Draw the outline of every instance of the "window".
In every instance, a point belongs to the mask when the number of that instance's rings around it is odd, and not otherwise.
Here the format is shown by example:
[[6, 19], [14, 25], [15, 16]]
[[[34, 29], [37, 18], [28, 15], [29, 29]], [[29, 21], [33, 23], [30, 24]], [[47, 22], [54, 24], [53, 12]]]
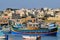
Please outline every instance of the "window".
[[28, 22], [32, 22], [32, 20], [28, 20]]
[[4, 16], [9, 16], [6, 14], [4, 14]]
[[39, 19], [41, 19], [40, 17]]
[[21, 21], [17, 19], [17, 22]]
[[20, 17], [21, 19], [20, 14], [14, 14], [16, 13], [12, 14], [12, 19], [20, 19]]
[[36, 26], [38, 27], [37, 23]]

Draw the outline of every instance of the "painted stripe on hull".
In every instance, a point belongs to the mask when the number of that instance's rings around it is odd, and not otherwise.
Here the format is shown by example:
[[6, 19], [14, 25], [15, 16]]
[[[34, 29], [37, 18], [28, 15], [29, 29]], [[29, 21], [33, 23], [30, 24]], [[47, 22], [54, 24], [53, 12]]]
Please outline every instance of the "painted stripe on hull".
[[12, 31], [11, 34], [17, 34], [28, 35], [38, 35], [43, 36], [47, 36], [52, 35], [50, 36], [55, 35], [57, 34], [57, 31], [53, 32], [43, 33], [26, 33], [16, 32]]

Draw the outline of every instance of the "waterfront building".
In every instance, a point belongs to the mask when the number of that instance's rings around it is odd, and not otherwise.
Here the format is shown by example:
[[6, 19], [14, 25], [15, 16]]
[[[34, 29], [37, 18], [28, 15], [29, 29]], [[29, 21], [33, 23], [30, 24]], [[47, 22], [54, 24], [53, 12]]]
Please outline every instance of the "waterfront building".
[[35, 22], [36, 18], [31, 18], [33, 17], [29, 16], [27, 17], [26, 18], [26, 22]]
[[37, 14], [37, 18], [44, 18], [44, 12], [42, 11]]
[[8, 19], [0, 18], [0, 24], [9, 24], [9, 23]]

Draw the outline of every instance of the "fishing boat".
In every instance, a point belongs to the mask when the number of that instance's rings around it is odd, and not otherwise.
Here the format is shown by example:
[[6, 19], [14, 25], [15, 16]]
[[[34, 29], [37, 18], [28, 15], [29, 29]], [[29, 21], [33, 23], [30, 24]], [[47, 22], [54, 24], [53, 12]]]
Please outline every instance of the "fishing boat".
[[41, 25], [38, 23], [33, 23], [29, 22], [29, 23], [26, 24], [28, 25], [20, 24], [16, 24], [16, 25], [12, 27], [12, 29], [11, 33], [13, 34], [17, 34], [30, 35], [36, 35], [45, 36], [48, 35], [46, 36], [51, 35], [52, 35], [56, 36], [58, 28], [57, 29], [58, 25], [54, 23], [51, 23], [44, 26], [44, 24], [41, 24]]
[[11, 30], [12, 29], [8, 26], [4, 26], [2, 29], [2, 30], [5, 34], [9, 34]]

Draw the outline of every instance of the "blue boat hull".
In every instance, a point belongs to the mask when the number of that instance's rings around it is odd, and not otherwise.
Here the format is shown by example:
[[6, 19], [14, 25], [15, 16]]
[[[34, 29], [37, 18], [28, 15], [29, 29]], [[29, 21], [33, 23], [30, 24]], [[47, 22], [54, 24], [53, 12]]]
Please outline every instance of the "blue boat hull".
[[53, 28], [55, 29], [47, 30], [41, 30], [43, 29], [39, 30], [22, 30], [19, 32], [15, 31], [11, 31], [11, 34], [18, 34], [27, 35], [31, 35], [38, 36], [36, 35], [45, 36], [56, 36], [57, 34], [57, 28]]

